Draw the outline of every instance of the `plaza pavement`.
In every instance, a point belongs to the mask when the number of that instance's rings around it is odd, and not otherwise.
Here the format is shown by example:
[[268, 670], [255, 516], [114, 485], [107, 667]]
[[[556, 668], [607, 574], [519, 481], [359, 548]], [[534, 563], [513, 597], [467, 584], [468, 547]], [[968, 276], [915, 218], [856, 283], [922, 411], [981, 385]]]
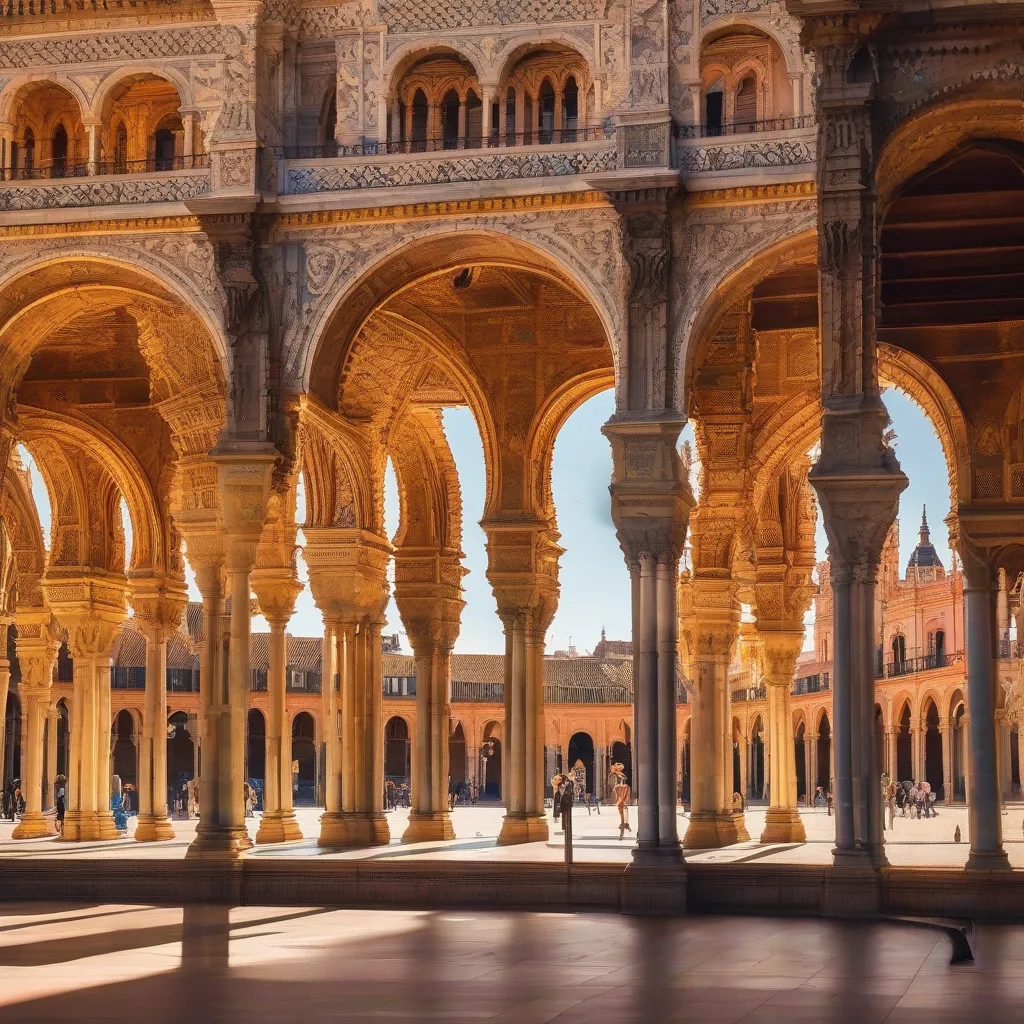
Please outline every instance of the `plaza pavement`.
[[[399, 809], [387, 813], [392, 837], [390, 846], [338, 851], [324, 850], [316, 846], [320, 808], [299, 808], [296, 813], [305, 838], [302, 842], [257, 847], [251, 857], [310, 857], [356, 859], [390, 859], [403, 858], [505, 862], [556, 862], [563, 858], [563, 838], [553, 830], [549, 842], [503, 847], [496, 845], [504, 808], [492, 804], [457, 808], [453, 815], [456, 840], [404, 845], [400, 840], [408, 819], [408, 811]], [[963, 867], [969, 850], [967, 809], [963, 806], [942, 808], [938, 817], [930, 819], [896, 818], [894, 830], [886, 833], [888, 861], [895, 867]], [[719, 850], [686, 852], [692, 862], [821, 865], [830, 864], [835, 820], [823, 810], [801, 810], [808, 841], [802, 844], [762, 845], [757, 841], [764, 825], [765, 807], [753, 807], [747, 810], [746, 823], [753, 840]], [[174, 821], [177, 837], [169, 842], [138, 844], [131, 838], [136, 822], [132, 817], [127, 839], [102, 843], [63, 844], [53, 839], [11, 840], [12, 823], [0, 820], [0, 859], [40, 856], [124, 858], [153, 858], [184, 857], [198, 821]], [[577, 862], [625, 863], [630, 857], [633, 839], [629, 832], [620, 841], [615, 808], [602, 807], [602, 813], [587, 815], [585, 809], [574, 809], [574, 857]], [[1024, 804], [1010, 804], [1002, 813], [1004, 844], [1013, 867], [1024, 870]], [[246, 820], [251, 834], [255, 837], [259, 817]], [[688, 817], [680, 810], [679, 829], [684, 834]], [[954, 843], [954, 831], [959, 824], [962, 842]], [[632, 807], [631, 820], [635, 830], [637, 811]]]

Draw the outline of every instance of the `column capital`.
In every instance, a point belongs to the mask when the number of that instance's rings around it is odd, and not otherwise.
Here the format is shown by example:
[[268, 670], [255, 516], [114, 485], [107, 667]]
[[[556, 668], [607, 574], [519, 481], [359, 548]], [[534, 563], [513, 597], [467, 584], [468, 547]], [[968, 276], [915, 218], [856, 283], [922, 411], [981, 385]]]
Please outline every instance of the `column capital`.
[[291, 566], [275, 567], [256, 567], [251, 574], [251, 587], [256, 596], [260, 612], [272, 627], [284, 628], [292, 616], [297, 598], [303, 589], [303, 585], [299, 582], [295, 568]]
[[[21, 687], [26, 690], [48, 691], [52, 681], [53, 668], [60, 646], [60, 636], [58, 627], [49, 609], [33, 609], [19, 610], [17, 617], [18, 632], [16, 642], [18, 660], [21, 671]], [[3, 653], [6, 659], [6, 645]]]
[[129, 585], [125, 575], [90, 569], [60, 567], [57, 571], [46, 570], [42, 585], [45, 597], [54, 615], [67, 631], [69, 648], [74, 658], [90, 658], [108, 656], [115, 640], [127, 616]]
[[688, 478], [688, 470], [678, 453], [678, 438], [686, 420], [677, 414], [667, 411], [661, 415], [642, 418], [613, 417], [601, 429], [611, 444], [613, 459], [613, 476], [610, 488], [613, 519], [620, 545], [628, 563], [636, 563], [643, 552], [658, 560], [667, 559], [677, 562], [684, 546], [690, 513], [695, 504]]
[[558, 544], [559, 535], [547, 520], [497, 518], [481, 522], [487, 537], [488, 566], [486, 572], [498, 605], [498, 613], [502, 620], [524, 617], [526, 629], [545, 633], [554, 616], [559, 599], [558, 562], [563, 550]]
[[306, 528], [304, 555], [309, 571], [309, 583], [315, 601], [326, 621], [333, 626], [361, 621], [382, 621], [390, 592], [385, 572], [393, 550], [388, 538], [355, 528]]
[[764, 670], [764, 677], [767, 684], [788, 690], [792, 687], [796, 664], [803, 648], [804, 636], [804, 629], [782, 630], [759, 630]]
[[148, 639], [164, 636], [177, 630], [188, 601], [187, 590], [183, 580], [175, 580], [163, 577], [132, 578], [133, 587], [131, 601], [135, 620]]

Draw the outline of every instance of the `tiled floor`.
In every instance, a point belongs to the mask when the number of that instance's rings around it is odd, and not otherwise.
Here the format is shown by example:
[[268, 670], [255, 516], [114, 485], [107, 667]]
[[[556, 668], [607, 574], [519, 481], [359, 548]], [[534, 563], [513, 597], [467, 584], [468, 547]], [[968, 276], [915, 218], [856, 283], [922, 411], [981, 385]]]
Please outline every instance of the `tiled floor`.
[[[254, 857], [421, 858], [456, 860], [525, 861], [558, 861], [563, 855], [562, 837], [552, 832], [550, 842], [498, 848], [495, 841], [501, 826], [503, 809], [495, 806], [458, 807], [453, 816], [457, 840], [404, 846], [399, 842], [409, 817], [406, 810], [388, 812], [392, 841], [391, 847], [339, 852], [323, 850], [317, 846], [319, 808], [301, 808], [297, 814], [306, 839], [300, 843], [258, 848]], [[915, 820], [897, 817], [893, 831], [886, 833], [888, 860], [894, 866], [925, 866], [962, 867], [969, 850], [969, 827], [966, 807], [943, 808], [938, 818]], [[756, 806], [747, 812], [746, 820], [752, 841], [721, 850], [687, 853], [693, 862], [735, 862], [829, 864], [834, 840], [834, 819], [822, 811], [802, 811], [808, 840], [806, 844], [763, 846], [757, 840], [764, 826], [765, 808]], [[61, 844], [51, 840], [11, 841], [12, 824], [0, 820], [0, 858], [44, 855], [68, 857], [182, 857], [195, 833], [196, 820], [174, 822], [178, 835], [173, 842], [140, 845], [130, 839], [102, 844]], [[579, 862], [626, 862], [630, 857], [633, 841], [629, 833], [620, 841], [614, 808], [603, 808], [601, 815], [574, 811], [575, 859]], [[1004, 844], [1013, 866], [1024, 870], [1024, 804], [1014, 804], [1003, 811]], [[680, 811], [679, 834], [684, 834], [688, 818]], [[252, 836], [258, 826], [258, 818], [247, 820]], [[962, 843], [953, 842], [956, 826], [960, 826]], [[630, 816], [636, 829], [636, 807]]]
[[740, 918], [658, 919], [500, 912], [416, 912], [262, 908], [84, 906], [68, 904], [0, 905], [0, 1021], [301, 1021], [512, 1021], [521, 1024], [673, 1020], [711, 1022], [849, 1022], [853, 1024], [936, 1024], [948, 1021], [1020, 1022], [1024, 997], [1024, 928], [982, 927], [975, 936], [977, 964], [950, 967], [948, 942], [940, 933], [897, 925]]

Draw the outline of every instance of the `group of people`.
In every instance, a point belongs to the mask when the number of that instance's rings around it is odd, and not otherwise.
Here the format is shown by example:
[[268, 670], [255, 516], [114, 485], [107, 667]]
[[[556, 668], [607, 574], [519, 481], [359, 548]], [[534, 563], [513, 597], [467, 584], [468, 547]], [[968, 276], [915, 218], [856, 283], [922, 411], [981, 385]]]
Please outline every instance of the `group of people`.
[[5, 819], [12, 821], [25, 810], [25, 801], [21, 790], [20, 779], [13, 779], [3, 792], [2, 799], [2, 814]]
[[456, 781], [449, 777], [449, 810], [453, 812], [460, 801], [467, 802], [475, 806], [478, 800], [478, 790], [475, 782], [469, 783], [462, 781]]
[[[553, 792], [553, 817], [557, 823], [561, 817], [563, 830], [571, 823], [571, 810], [575, 803], [585, 804], [589, 815], [594, 810], [601, 814], [601, 798], [587, 788], [586, 767], [579, 758], [569, 772], [556, 774], [551, 781]], [[623, 838], [625, 832], [632, 831], [629, 821], [629, 806], [631, 790], [624, 773], [624, 766], [620, 761], [611, 765], [608, 784], [619, 813], [619, 839]], [[566, 819], [567, 811], [570, 817]]]
[[386, 810], [392, 810], [401, 807], [408, 808], [411, 804], [411, 793], [409, 784], [403, 781], [397, 784], [392, 780], [387, 780], [385, 784], [384, 800]]
[[888, 813], [888, 828], [893, 828], [897, 809], [901, 817], [922, 818], [938, 817], [937, 794], [928, 782], [907, 780], [897, 782], [891, 779], [887, 772], [881, 775], [881, 785], [883, 801]]

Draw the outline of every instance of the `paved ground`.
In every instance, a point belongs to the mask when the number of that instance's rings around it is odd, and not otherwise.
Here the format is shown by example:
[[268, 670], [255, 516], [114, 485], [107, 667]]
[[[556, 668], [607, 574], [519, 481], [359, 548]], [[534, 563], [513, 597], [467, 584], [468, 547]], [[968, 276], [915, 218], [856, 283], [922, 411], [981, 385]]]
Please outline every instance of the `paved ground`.
[[937, 932], [888, 924], [736, 918], [643, 919], [618, 916], [503, 912], [411, 912], [203, 906], [172, 907], [56, 904], [0, 905], [0, 1018], [7, 1024], [25, 1021], [280, 1021], [513, 1022], [524, 1024], [671, 1020], [755, 1024], [826, 1022], [862, 1024], [1018, 1023], [1024, 998], [1024, 927], [983, 927], [975, 934], [976, 965], [950, 967], [948, 941]]
[[[495, 841], [501, 826], [503, 809], [495, 806], [458, 807], [454, 814], [456, 841], [403, 846], [399, 841], [406, 824], [408, 811], [389, 811], [392, 846], [358, 851], [326, 852], [316, 847], [320, 809], [304, 807], [297, 812], [306, 840], [300, 843], [258, 848], [255, 857], [325, 856], [347, 858], [409, 857], [522, 861], [557, 860], [562, 857], [562, 837], [553, 834], [549, 843], [497, 848]], [[892, 833], [887, 833], [889, 862], [901, 866], [963, 866], [968, 852], [967, 808], [960, 806], [941, 810], [938, 818], [917, 820], [897, 818]], [[835, 821], [823, 811], [802, 811], [808, 840], [806, 844], [763, 846], [757, 841], [764, 824], [764, 808], [750, 808], [746, 822], [753, 841], [721, 850], [687, 854], [694, 861], [830, 864]], [[62, 844], [51, 840], [11, 841], [12, 823], [0, 821], [0, 858], [38, 855], [163, 857], [183, 855], [195, 832], [196, 820], [175, 822], [178, 838], [172, 842], [140, 845], [131, 840], [98, 844]], [[620, 841], [614, 808], [589, 816], [578, 808], [574, 811], [575, 856], [578, 861], [627, 861], [632, 845], [630, 834]], [[1024, 870], [1024, 804], [1007, 807], [1003, 816], [1004, 842], [1012, 864]], [[959, 824], [963, 842], [955, 845], [953, 835]], [[686, 816], [680, 812], [680, 835], [686, 830]], [[253, 836], [258, 826], [258, 817], [248, 821]], [[635, 829], [636, 807], [630, 809]]]

